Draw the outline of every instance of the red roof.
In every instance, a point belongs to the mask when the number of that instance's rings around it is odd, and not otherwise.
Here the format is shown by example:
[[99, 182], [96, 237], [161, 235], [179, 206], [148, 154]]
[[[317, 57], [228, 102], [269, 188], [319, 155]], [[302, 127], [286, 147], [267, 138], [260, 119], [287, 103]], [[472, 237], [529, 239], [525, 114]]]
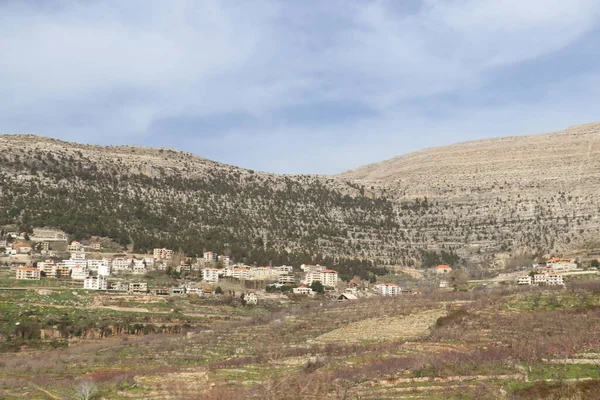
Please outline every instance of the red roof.
[[453, 269], [448, 265], [439, 265], [434, 268], [438, 269]]
[[321, 272], [326, 273], [333, 273], [337, 274], [338, 272], [334, 270], [325, 270]]

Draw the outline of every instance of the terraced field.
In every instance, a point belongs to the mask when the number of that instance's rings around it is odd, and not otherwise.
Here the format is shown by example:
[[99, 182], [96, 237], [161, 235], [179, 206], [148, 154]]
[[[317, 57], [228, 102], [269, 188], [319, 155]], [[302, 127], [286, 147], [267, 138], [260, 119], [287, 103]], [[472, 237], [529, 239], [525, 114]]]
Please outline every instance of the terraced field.
[[71, 342], [69, 347], [51, 350], [22, 350], [18, 358], [11, 354], [0, 355], [0, 399], [72, 398], [82, 382], [90, 382], [97, 390], [97, 398], [116, 399], [359, 399], [521, 399], [550, 398], [555, 392], [564, 398], [580, 398], [594, 388], [600, 389], [600, 308], [596, 305], [600, 294], [600, 284], [582, 282], [568, 290], [537, 291], [514, 289], [497, 289], [486, 292], [447, 293], [393, 298], [377, 298], [343, 303], [315, 300], [268, 312], [255, 312], [255, 317], [238, 320], [213, 320], [200, 329], [188, 329], [179, 334], [156, 334]]

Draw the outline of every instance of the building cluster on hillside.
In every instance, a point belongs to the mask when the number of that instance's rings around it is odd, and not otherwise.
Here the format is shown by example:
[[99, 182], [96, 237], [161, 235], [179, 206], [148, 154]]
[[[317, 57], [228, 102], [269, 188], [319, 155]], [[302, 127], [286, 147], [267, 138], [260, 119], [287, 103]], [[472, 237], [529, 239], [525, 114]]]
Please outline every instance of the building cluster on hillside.
[[521, 275], [517, 277], [517, 285], [536, 285], [559, 286], [564, 286], [564, 281], [562, 273], [575, 272], [580, 270], [577, 264], [571, 260], [564, 260], [560, 258], [552, 258], [545, 262], [537, 263], [532, 264], [530, 273], [526, 275]]
[[[47, 257], [30, 267], [23, 265], [15, 270], [17, 280], [38, 280], [44, 277], [68, 279], [81, 282], [84, 290], [123, 291], [136, 294], [175, 295], [192, 294], [203, 295], [212, 292], [223, 280], [233, 283], [237, 280], [242, 281], [262, 281], [275, 290], [288, 290], [295, 295], [315, 295], [317, 290], [324, 293], [331, 298], [342, 300], [355, 300], [362, 296], [370, 295], [393, 296], [416, 293], [409, 290], [403, 290], [398, 284], [384, 283], [369, 287], [364, 281], [360, 286], [351, 281], [347, 285], [342, 282], [337, 271], [318, 264], [314, 265], [302, 264], [299, 271], [290, 266], [252, 266], [233, 262], [229, 257], [210, 251], [204, 252], [202, 257], [190, 260], [168, 248], [155, 248], [151, 255], [139, 257], [118, 254], [111, 257], [91, 258], [98, 254], [99, 243], [84, 243], [77, 241], [73, 241], [62, 246], [69, 254], [69, 258]], [[131, 279], [132, 275], [142, 276], [152, 270], [167, 270], [179, 272], [196, 272], [196, 277], [202, 277], [203, 289], [193, 282], [177, 287], [149, 290], [146, 282], [141, 279], [135, 282], [124, 282], [123, 277]], [[256, 302], [255, 293], [249, 293], [245, 302], [252, 304]], [[45, 238], [51, 235], [47, 232]]]

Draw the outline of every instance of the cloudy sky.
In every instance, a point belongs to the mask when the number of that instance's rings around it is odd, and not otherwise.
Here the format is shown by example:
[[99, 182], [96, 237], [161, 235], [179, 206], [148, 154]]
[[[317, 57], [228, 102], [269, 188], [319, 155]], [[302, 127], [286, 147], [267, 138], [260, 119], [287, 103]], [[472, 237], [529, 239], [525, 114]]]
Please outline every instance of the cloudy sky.
[[0, 0], [0, 131], [4, 133], [29, 133], [94, 144], [133, 144], [178, 148], [208, 158], [252, 169], [284, 173], [334, 173], [426, 147], [488, 137], [546, 132], [600, 119], [600, 0], [180, 0]]

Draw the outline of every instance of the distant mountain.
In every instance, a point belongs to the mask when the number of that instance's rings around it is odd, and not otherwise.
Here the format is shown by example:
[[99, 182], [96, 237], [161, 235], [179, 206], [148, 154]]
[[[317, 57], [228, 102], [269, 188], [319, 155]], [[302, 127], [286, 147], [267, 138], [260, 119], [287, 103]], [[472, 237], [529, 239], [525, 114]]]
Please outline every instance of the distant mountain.
[[17, 224], [26, 229], [40, 225], [61, 228], [75, 237], [108, 236], [141, 252], [156, 247], [182, 248], [189, 256], [210, 249], [250, 263], [280, 263], [321, 262], [338, 267], [346, 277], [381, 272], [375, 265], [428, 266], [443, 262], [453, 264], [475, 262], [488, 267], [512, 256], [549, 254], [593, 246], [600, 230], [598, 218], [600, 179], [600, 124], [590, 124], [550, 134], [484, 140], [428, 149], [333, 176], [264, 174], [218, 163], [176, 150], [125, 146], [91, 146], [26, 135], [0, 135], [0, 224]]

